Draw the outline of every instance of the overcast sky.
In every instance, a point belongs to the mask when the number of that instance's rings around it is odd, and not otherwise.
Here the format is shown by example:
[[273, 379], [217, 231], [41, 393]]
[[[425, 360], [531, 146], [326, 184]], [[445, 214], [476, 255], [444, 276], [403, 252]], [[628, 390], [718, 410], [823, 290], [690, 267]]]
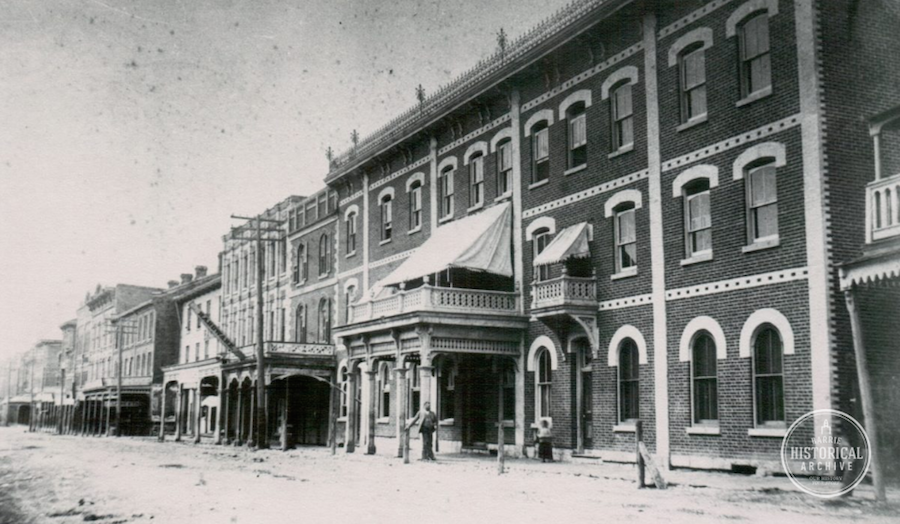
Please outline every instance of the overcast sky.
[[325, 147], [346, 150], [353, 128], [364, 136], [413, 104], [418, 83], [430, 93], [492, 52], [501, 26], [514, 38], [564, 4], [565, 0], [392, 0], [388, 1], [184, 0], [0, 0], [0, 267], [0, 357], [25, 350], [42, 338], [59, 338], [59, 325], [75, 316], [77, 307], [97, 284], [125, 283], [165, 287], [165, 282], [202, 264], [214, 271], [222, 235], [229, 231], [231, 213], [254, 214], [290, 195], [305, 195], [320, 189], [326, 172]]

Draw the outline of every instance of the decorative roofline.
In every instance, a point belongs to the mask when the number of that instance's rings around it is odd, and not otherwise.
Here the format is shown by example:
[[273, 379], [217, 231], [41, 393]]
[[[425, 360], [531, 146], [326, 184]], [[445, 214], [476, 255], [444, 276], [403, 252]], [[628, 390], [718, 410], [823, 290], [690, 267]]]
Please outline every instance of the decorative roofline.
[[392, 141], [403, 137], [413, 128], [420, 126], [448, 109], [477, 82], [485, 80], [521, 58], [541, 44], [562, 33], [571, 25], [600, 7], [623, 3], [628, 0], [573, 0], [511, 42], [499, 45], [496, 51], [488, 57], [477, 62], [475, 66], [461, 74], [367, 136], [354, 140], [354, 146], [329, 160], [329, 172], [325, 182], [330, 182], [344, 174], [355, 161], [366, 158]]

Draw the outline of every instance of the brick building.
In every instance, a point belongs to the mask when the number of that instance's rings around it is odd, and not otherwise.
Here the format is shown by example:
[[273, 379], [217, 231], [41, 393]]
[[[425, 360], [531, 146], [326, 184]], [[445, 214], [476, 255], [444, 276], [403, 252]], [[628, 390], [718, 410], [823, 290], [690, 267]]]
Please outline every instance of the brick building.
[[[872, 178], [873, 153], [864, 119], [897, 105], [900, 68], [895, 57], [897, 10], [890, 2], [791, 0], [719, 0], [683, 2], [576, 1], [443, 88], [330, 162], [326, 183], [338, 195], [336, 315], [334, 329], [344, 396], [340, 420], [348, 450], [363, 441], [371, 452], [380, 439], [394, 447], [401, 423], [428, 399], [441, 417], [440, 449], [492, 449], [503, 426], [508, 452], [533, 454], [533, 429], [540, 420], [549, 420], [560, 452], [632, 461], [636, 420], [642, 420], [647, 447], [666, 464], [704, 468], [777, 467], [781, 438], [792, 421], [810, 410], [833, 407], [855, 412], [855, 361], [837, 265], [858, 255], [865, 243], [865, 188]], [[896, 159], [897, 149], [882, 144], [882, 154]]]

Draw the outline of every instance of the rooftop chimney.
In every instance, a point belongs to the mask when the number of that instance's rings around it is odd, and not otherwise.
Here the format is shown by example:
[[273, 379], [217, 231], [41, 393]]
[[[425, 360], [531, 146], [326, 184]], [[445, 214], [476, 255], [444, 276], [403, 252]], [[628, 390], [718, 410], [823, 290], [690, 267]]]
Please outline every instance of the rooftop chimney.
[[180, 275], [181, 279], [181, 284], [186, 284], [191, 282], [193, 278], [193, 275], [189, 273], [185, 273]]
[[168, 286], [170, 289], [175, 287], [179, 285], [179, 282], [176, 280], [171, 280], [167, 282]]
[[195, 266], [195, 278], [199, 279], [207, 276], [207, 273], [208, 269], [206, 266], [198, 265], [199, 266]]

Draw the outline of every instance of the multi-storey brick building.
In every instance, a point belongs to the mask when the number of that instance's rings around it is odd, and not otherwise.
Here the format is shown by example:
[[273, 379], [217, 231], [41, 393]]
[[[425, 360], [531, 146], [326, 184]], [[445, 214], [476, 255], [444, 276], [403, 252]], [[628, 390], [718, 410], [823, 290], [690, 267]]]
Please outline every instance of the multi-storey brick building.
[[792, 421], [810, 410], [833, 407], [853, 411], [854, 368], [847, 311], [842, 306], [836, 262], [852, 259], [864, 243], [865, 185], [872, 178], [864, 119], [896, 105], [900, 68], [889, 50], [896, 47], [897, 13], [882, 6], [847, 1], [785, 0], [717, 0], [685, 2], [579, 1], [569, 6], [393, 121], [333, 161], [325, 183], [339, 195], [337, 259], [336, 337], [346, 393], [341, 413], [347, 447], [397, 436], [401, 421], [429, 398], [441, 416], [441, 449], [495, 447], [498, 426], [509, 427], [505, 439], [516, 453], [532, 453], [532, 429], [542, 419], [552, 422], [556, 445], [564, 451], [624, 461], [633, 457], [635, 421], [642, 420], [646, 445], [667, 465], [717, 468], [774, 466], [782, 436]]

